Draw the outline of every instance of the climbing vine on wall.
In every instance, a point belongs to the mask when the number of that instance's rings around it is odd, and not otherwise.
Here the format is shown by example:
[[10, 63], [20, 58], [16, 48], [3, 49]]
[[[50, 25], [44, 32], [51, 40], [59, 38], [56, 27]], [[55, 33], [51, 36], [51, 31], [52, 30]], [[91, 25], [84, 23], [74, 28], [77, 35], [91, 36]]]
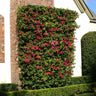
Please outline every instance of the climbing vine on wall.
[[17, 19], [18, 40], [18, 63], [21, 70], [20, 79], [21, 79], [22, 87], [26, 89], [36, 89], [47, 88], [63, 86], [68, 82], [72, 74], [73, 63], [74, 59], [73, 53], [74, 49], [74, 32], [77, 27], [77, 25], [75, 21], [78, 16], [78, 14], [74, 11], [62, 9], [52, 8], [50, 6], [48, 7], [32, 5], [26, 5], [28, 6], [23, 6], [18, 8]]

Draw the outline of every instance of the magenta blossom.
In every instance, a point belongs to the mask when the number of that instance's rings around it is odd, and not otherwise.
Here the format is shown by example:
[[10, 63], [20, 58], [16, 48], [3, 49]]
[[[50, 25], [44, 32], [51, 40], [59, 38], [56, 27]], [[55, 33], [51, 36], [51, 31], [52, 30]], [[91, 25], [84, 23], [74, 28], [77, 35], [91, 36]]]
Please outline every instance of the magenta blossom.
[[64, 77], [60, 72], [59, 76], [63, 78]]
[[39, 65], [36, 65], [38, 66], [34, 66], [37, 68], [39, 68]]
[[68, 64], [66, 63], [68, 62], [63, 62], [64, 65]]
[[32, 48], [31, 46], [31, 50], [36, 48], [34, 47], [34, 45]]
[[27, 63], [31, 60], [28, 59], [26, 57], [24, 61]]
[[36, 46], [36, 49], [39, 49], [39, 46]]
[[56, 41], [55, 44], [58, 45], [59, 45], [58, 41]]
[[54, 45], [54, 41], [53, 41], [49, 44]]
[[59, 61], [59, 59], [56, 59], [56, 61]]
[[68, 50], [68, 48], [69, 47], [65, 46], [65, 49]]
[[63, 51], [60, 51], [60, 54], [63, 54]]
[[50, 72], [46, 72], [45, 75], [47, 74], [49, 75], [53, 74]]

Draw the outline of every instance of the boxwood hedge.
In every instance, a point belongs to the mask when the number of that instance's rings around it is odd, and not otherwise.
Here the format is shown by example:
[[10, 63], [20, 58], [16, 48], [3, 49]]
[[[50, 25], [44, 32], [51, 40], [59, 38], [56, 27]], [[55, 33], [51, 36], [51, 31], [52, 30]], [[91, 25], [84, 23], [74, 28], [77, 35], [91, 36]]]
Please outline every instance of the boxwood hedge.
[[96, 74], [96, 32], [90, 32], [86, 34], [82, 37], [81, 41], [82, 51], [82, 71], [83, 75], [94, 75], [95, 78]]
[[36, 90], [25, 90], [10, 92], [6, 93], [7, 95], [5, 96], [80, 96], [78, 95], [83, 96], [81, 94], [85, 93], [89, 94], [87, 93], [92, 93], [92, 91], [95, 95], [94, 91], [95, 93], [96, 83], [91, 83], [89, 84], [81, 84], [68, 86], [55, 88], [42, 89]]

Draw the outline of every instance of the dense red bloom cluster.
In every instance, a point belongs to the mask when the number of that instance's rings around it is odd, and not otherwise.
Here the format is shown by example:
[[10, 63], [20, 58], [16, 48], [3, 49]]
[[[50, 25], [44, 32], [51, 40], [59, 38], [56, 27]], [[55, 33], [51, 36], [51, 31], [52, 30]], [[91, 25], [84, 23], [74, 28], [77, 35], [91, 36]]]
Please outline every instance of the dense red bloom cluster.
[[[37, 88], [42, 88], [43, 84], [47, 84], [43, 86], [47, 86], [45, 87], [53, 86], [59, 86], [54, 84], [55, 81], [58, 81], [58, 84], [63, 86], [64, 82], [62, 81], [66, 80], [66, 78], [71, 76], [72, 74], [72, 70], [73, 66], [72, 66], [74, 58], [73, 60], [74, 43], [73, 45], [74, 39], [74, 31], [76, 27], [74, 16], [77, 16], [77, 13], [72, 11], [60, 9], [60, 10], [54, 8], [41, 6], [36, 7], [34, 6], [32, 7], [28, 6], [24, 6], [22, 11], [20, 8], [19, 11], [17, 20], [18, 30], [20, 30], [18, 34], [19, 37], [18, 42], [18, 51], [19, 49], [18, 56], [19, 62], [18, 62], [21, 67], [21, 70], [24, 70], [24, 72], [21, 72], [21, 80], [24, 80], [23, 83], [26, 82], [26, 85], [25, 83], [24, 87], [28, 85], [27, 82], [29, 82], [31, 80], [32, 87], [34, 86]], [[24, 79], [23, 76], [26, 76]], [[34, 84], [32, 83], [33, 81], [34, 83]]]

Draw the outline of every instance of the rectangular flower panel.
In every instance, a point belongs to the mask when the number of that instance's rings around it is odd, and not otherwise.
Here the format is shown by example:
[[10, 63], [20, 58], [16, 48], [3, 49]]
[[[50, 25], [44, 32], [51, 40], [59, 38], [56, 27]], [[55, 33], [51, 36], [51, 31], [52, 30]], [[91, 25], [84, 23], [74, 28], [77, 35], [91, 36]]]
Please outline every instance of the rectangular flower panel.
[[20, 79], [21, 79], [22, 87], [22, 88], [29, 89], [38, 89], [45, 88], [60, 87], [66, 85], [67, 81], [68, 83], [72, 74], [73, 64], [74, 58], [73, 54], [74, 50], [74, 32], [77, 27], [77, 25], [75, 21], [78, 16], [78, 14], [74, 11], [62, 9], [48, 7], [32, 5], [26, 5], [28, 6], [23, 6], [18, 8], [17, 19], [18, 40], [18, 64], [21, 70]]

